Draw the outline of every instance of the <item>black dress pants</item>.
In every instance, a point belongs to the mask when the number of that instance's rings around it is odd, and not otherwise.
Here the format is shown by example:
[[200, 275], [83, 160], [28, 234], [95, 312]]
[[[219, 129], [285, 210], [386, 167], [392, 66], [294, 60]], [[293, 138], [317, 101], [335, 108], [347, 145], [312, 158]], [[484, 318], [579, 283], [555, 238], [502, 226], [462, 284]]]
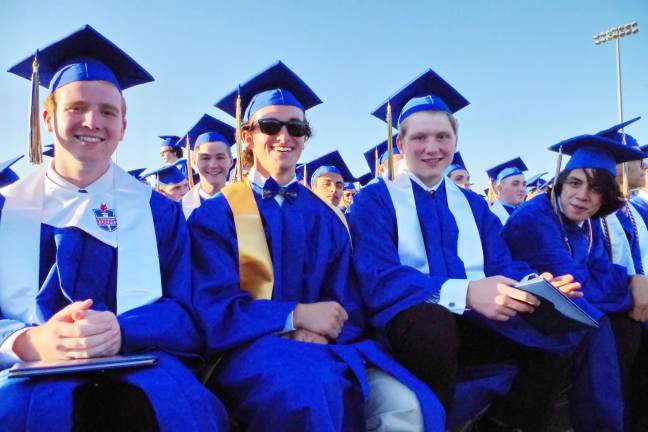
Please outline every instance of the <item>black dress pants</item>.
[[84, 384], [76, 388], [73, 394], [73, 432], [129, 431], [154, 432], [159, 430], [154, 410], [144, 391], [137, 387], [106, 374], [93, 376]]
[[494, 403], [485, 417], [494, 424], [502, 425], [501, 429], [518, 428], [527, 431], [544, 431], [548, 425], [553, 407], [560, 393], [567, 386], [573, 360], [543, 351], [519, 345], [460, 316], [454, 315], [442, 306], [429, 303], [422, 303], [400, 313], [388, 325], [386, 333], [395, 358], [432, 389], [447, 410], [451, 409], [458, 368], [463, 366], [515, 361], [519, 372], [508, 395]]

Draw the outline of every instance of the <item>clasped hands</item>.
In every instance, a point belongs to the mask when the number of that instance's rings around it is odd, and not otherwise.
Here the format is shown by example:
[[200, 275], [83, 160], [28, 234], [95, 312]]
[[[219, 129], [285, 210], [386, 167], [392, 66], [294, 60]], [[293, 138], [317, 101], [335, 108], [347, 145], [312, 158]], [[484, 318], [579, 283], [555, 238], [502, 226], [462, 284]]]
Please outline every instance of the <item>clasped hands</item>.
[[284, 335], [284, 338], [305, 342], [326, 344], [338, 337], [342, 330], [344, 324], [348, 318], [348, 314], [339, 303], [332, 301], [307, 304], [298, 304], [294, 310], [293, 315], [293, 323], [295, 330]]
[[43, 324], [33, 327], [19, 335], [14, 342], [13, 351], [24, 361], [75, 359], [91, 358], [115, 355], [120, 351], [122, 342], [121, 329], [115, 314], [109, 311], [102, 312], [91, 309], [92, 299], [72, 303], [59, 311]]

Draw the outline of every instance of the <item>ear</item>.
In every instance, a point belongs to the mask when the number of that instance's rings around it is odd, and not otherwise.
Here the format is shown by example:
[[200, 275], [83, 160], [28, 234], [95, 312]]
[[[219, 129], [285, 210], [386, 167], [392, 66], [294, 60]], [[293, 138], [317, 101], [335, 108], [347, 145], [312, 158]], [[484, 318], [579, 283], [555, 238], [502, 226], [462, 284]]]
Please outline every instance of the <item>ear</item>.
[[122, 128], [119, 140], [122, 141], [124, 137], [126, 129], [127, 129], [127, 121], [125, 117], [122, 120]]
[[242, 142], [246, 145], [244, 146], [253, 150], [254, 148], [254, 144], [252, 134], [249, 130], [245, 130], [241, 132], [241, 138]]
[[404, 153], [403, 146], [403, 144], [400, 137], [400, 134], [399, 134], [396, 139], [396, 145], [402, 155]]
[[53, 119], [53, 114], [48, 112], [49, 111], [45, 110], [43, 112], [43, 118], [47, 132], [53, 133], [54, 132]]

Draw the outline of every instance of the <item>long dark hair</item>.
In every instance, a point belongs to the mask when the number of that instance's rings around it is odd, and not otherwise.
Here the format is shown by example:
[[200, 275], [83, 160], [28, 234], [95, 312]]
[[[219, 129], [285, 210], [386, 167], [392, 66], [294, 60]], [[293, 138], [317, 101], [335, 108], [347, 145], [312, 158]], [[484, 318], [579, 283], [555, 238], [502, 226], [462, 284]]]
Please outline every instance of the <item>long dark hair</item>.
[[[608, 170], [595, 168], [591, 169], [584, 169], [588, 184], [588, 188], [602, 196], [602, 204], [600, 208], [592, 217], [599, 218], [607, 216], [615, 212], [625, 204], [625, 200], [618, 184], [615, 178]], [[560, 198], [564, 184], [572, 170], [564, 170], [559, 175], [555, 187], [556, 198]], [[547, 193], [550, 199], [552, 198], [553, 190], [549, 189]]]

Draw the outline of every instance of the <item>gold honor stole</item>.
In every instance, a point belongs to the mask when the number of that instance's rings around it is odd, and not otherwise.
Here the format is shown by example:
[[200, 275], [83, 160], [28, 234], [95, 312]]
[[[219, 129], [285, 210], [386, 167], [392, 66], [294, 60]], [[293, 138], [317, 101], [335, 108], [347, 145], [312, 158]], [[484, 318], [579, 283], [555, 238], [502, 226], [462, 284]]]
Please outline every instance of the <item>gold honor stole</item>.
[[[231, 184], [221, 190], [227, 201], [232, 212], [237, 238], [240, 288], [250, 293], [253, 299], [271, 299], [274, 281], [273, 266], [260, 214], [251, 188], [247, 179], [244, 181]], [[345, 217], [339, 209], [323, 201], [332, 209], [346, 228], [348, 233], [348, 227]]]

